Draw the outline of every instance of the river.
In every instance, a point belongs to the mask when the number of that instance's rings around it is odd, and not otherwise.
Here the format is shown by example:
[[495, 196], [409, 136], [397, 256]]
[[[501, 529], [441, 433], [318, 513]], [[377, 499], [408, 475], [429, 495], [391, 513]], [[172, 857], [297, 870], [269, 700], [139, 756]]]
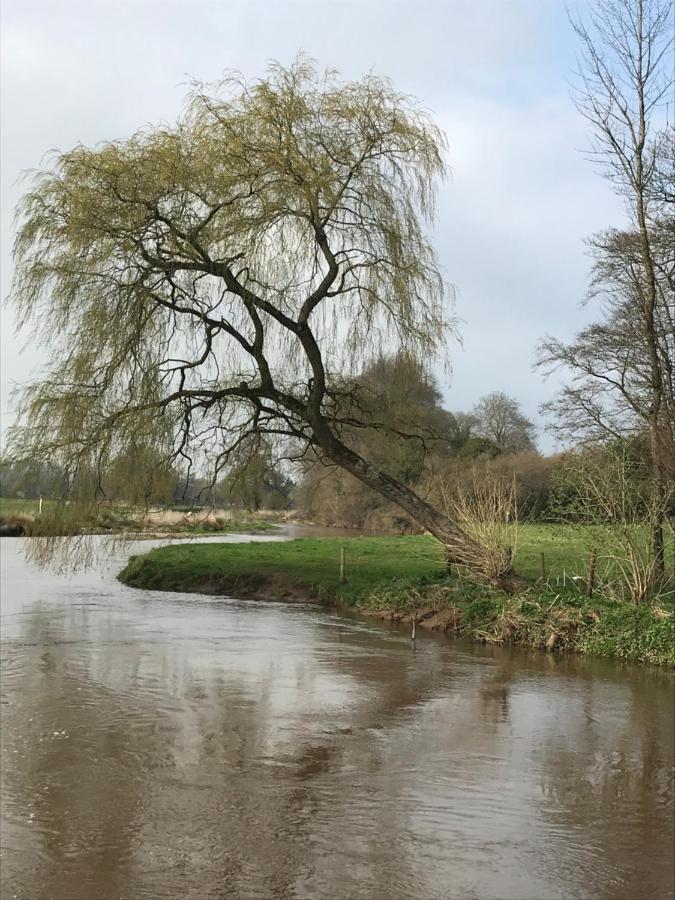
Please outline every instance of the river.
[[[2, 761], [1, 897], [33, 900], [299, 898], [396, 900], [400, 898], [591, 898], [656, 900], [673, 896], [673, 678], [666, 671], [465, 645], [422, 634], [413, 647], [407, 633], [309, 607], [140, 591], [116, 582], [125, 554], [71, 578], [36, 569], [25, 560], [23, 539], [2, 539]], [[152, 545], [145, 541], [126, 551], [143, 552]]]

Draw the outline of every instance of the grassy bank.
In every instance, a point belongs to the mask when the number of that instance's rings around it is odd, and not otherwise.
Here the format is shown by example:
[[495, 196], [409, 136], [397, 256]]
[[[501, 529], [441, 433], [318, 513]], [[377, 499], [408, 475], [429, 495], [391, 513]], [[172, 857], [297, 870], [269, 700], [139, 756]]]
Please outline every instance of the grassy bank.
[[107, 534], [129, 532], [178, 536], [185, 535], [243, 533], [254, 534], [272, 532], [278, 524], [270, 514], [258, 514], [225, 510], [174, 509], [170, 508], [149, 511], [117, 503], [102, 503], [85, 514], [68, 505], [51, 500], [44, 500], [41, 515], [38, 500], [0, 498], [0, 527], [19, 529], [25, 536], [37, 536], [45, 534], [100, 533]]
[[[530, 579], [533, 587], [514, 598], [478, 587], [457, 576], [447, 576], [438, 544], [428, 537], [330, 539], [227, 545], [181, 545], [161, 548], [131, 559], [119, 577], [125, 584], [150, 589], [205, 592], [268, 599], [314, 600], [328, 605], [357, 608], [371, 616], [407, 623], [414, 615], [421, 626], [494, 643], [511, 643], [539, 649], [572, 651], [658, 664], [675, 664], [672, 591], [655, 604], [637, 606], [617, 601], [598, 589], [590, 599], [586, 597], [587, 538], [582, 529], [559, 526], [524, 526], [521, 531], [517, 562], [519, 571]], [[343, 546], [346, 554], [346, 584], [340, 584], [340, 553]], [[544, 556], [546, 581], [541, 581], [541, 552]]]

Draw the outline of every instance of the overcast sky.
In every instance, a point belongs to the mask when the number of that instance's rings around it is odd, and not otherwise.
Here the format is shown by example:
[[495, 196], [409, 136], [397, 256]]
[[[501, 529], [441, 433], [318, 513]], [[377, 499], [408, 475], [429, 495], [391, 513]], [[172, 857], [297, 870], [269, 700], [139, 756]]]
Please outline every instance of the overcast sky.
[[[397, 89], [416, 95], [447, 133], [453, 178], [441, 188], [435, 241], [448, 278], [455, 286], [463, 345], [452, 347], [453, 372], [441, 378], [447, 408], [469, 410], [483, 393], [499, 389], [517, 397], [526, 413], [540, 424], [537, 407], [554, 393], [556, 382], [532, 371], [535, 343], [545, 332], [568, 337], [594, 313], [580, 307], [590, 266], [582, 240], [594, 231], [623, 220], [621, 205], [582, 154], [588, 143], [586, 127], [569, 98], [577, 51], [562, 0], [334, 0], [322, 3], [304, 0], [222, 0], [218, 2], [155, 0], [2, 0], [2, 294], [7, 297], [11, 281], [12, 217], [21, 189], [21, 172], [40, 165], [46, 151], [125, 137], [142, 125], [175, 119], [191, 78], [214, 80], [226, 68], [237, 68], [250, 78], [262, 74], [271, 58], [289, 64], [300, 49], [351, 79], [371, 70], [391, 77]], [[15, 335], [11, 308], [2, 313], [2, 425], [11, 421], [10, 390], [37, 371], [45, 349]], [[552, 442], [544, 437], [539, 444], [549, 450]]]

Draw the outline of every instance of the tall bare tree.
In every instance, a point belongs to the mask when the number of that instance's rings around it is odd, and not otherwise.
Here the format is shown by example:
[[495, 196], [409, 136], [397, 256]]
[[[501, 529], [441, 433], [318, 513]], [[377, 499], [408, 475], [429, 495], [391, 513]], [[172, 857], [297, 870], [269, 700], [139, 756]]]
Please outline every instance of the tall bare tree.
[[[627, 229], [609, 231], [593, 240], [596, 257], [595, 278], [606, 279], [610, 291], [623, 281], [624, 295], [600, 333], [588, 328], [569, 347], [549, 340], [544, 347], [544, 362], [559, 360], [569, 366], [582, 383], [566, 392], [587, 419], [601, 428], [616, 429], [620, 422], [611, 420], [606, 403], [607, 387], [625, 400], [632, 414], [644, 418], [649, 436], [654, 499], [651, 529], [656, 578], [664, 577], [663, 521], [668, 474], [671, 462], [673, 410], [672, 381], [668, 384], [668, 360], [672, 347], [672, 269], [667, 273], [669, 254], [663, 252], [663, 228], [669, 229], [667, 207], [672, 200], [672, 135], [663, 116], [672, 85], [672, 3], [668, 0], [596, 0], [589, 22], [572, 22], [582, 50], [576, 105], [592, 126], [593, 140], [591, 156], [619, 194], [624, 197], [630, 225]], [[621, 401], [612, 411], [622, 411]]]
[[[210, 89], [196, 85], [178, 125], [141, 131], [129, 139], [90, 149], [82, 147], [57, 155], [50, 170], [38, 174], [20, 209], [14, 295], [23, 327], [34, 330], [53, 351], [50, 373], [27, 390], [16, 443], [25, 456], [62, 459], [74, 472], [101, 472], [118, 445], [140, 431], [175, 459], [183, 458], [217, 476], [243, 443], [260, 434], [297, 452], [325, 456], [401, 507], [443, 543], [454, 560], [476, 559], [474, 541], [455, 523], [398, 480], [368, 461], [344, 441], [345, 430], [356, 426], [353, 374], [384, 347], [400, 348], [425, 361], [445, 344], [447, 290], [423, 225], [433, 214], [436, 182], [444, 173], [444, 137], [425, 112], [385, 81], [372, 76], [342, 84], [333, 71], [320, 75], [310, 61], [300, 59], [288, 69], [274, 64], [265, 78], [251, 83], [234, 74]], [[479, 574], [507, 588], [514, 580], [508, 567]]]
[[[572, 379], [544, 409], [554, 414], [552, 428], [563, 438], [595, 442], [628, 437], [637, 433], [649, 434], [652, 421], [652, 377], [642, 299], [643, 285], [640, 243], [636, 233], [611, 229], [593, 237], [589, 242], [594, 258], [593, 275], [588, 298], [599, 304], [601, 317], [583, 329], [568, 343], [549, 337], [540, 343], [539, 364], [550, 369], [563, 365], [572, 375]], [[675, 479], [675, 249], [673, 243], [673, 217], [650, 226], [651, 242], [657, 267], [657, 299], [654, 322], [663, 395], [658, 426], [661, 443], [665, 451], [663, 459], [667, 477]]]
[[478, 435], [491, 441], [500, 452], [511, 453], [530, 451], [535, 448], [533, 423], [523, 414], [518, 401], [501, 391], [495, 391], [481, 398], [473, 411], [475, 422], [474, 430]]

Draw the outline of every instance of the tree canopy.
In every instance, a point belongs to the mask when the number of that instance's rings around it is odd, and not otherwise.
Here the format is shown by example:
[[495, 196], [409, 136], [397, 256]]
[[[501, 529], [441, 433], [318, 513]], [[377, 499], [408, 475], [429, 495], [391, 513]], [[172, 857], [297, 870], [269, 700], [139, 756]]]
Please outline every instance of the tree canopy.
[[518, 401], [501, 391], [495, 391], [481, 398], [473, 411], [475, 423], [474, 427], [478, 436], [491, 441], [499, 452], [512, 453], [530, 451], [535, 448], [533, 423], [527, 419], [521, 410]]
[[[653, 418], [653, 384], [643, 303], [644, 280], [639, 237], [634, 231], [610, 229], [594, 236], [589, 242], [594, 259], [593, 272], [589, 300], [599, 304], [600, 319], [582, 330], [568, 343], [549, 336], [539, 347], [539, 364], [550, 369], [564, 365], [573, 379], [546, 408], [555, 415], [552, 426], [563, 438], [595, 442], [629, 436], [649, 429]], [[650, 239], [657, 271], [655, 308], [651, 319], [663, 402], [659, 404], [656, 425], [670, 451], [664, 455], [672, 460], [675, 428], [675, 248], [672, 241], [674, 222], [672, 215], [669, 220], [661, 217], [650, 228]]]
[[[268, 78], [249, 84], [233, 74], [209, 90], [195, 85], [178, 125], [148, 130], [95, 149], [80, 147], [56, 156], [50, 169], [36, 174], [20, 209], [14, 292], [23, 327], [38, 333], [54, 350], [50, 374], [28, 392], [32, 436], [41, 445], [99, 455], [126, 432], [153, 428], [162, 442], [179, 431], [185, 453], [204, 440], [208, 425], [222, 448], [224, 432], [250, 427], [311, 439], [303, 418], [308, 402], [317, 412], [330, 398], [327, 376], [342, 372], [391, 337], [414, 353], [434, 351], [443, 340], [445, 287], [419, 218], [432, 213], [434, 180], [443, 173], [442, 136], [425, 114], [374, 76], [344, 86], [331, 71], [321, 77], [310, 62], [301, 60], [289, 69], [273, 65]], [[200, 428], [191, 427], [196, 412]]]

